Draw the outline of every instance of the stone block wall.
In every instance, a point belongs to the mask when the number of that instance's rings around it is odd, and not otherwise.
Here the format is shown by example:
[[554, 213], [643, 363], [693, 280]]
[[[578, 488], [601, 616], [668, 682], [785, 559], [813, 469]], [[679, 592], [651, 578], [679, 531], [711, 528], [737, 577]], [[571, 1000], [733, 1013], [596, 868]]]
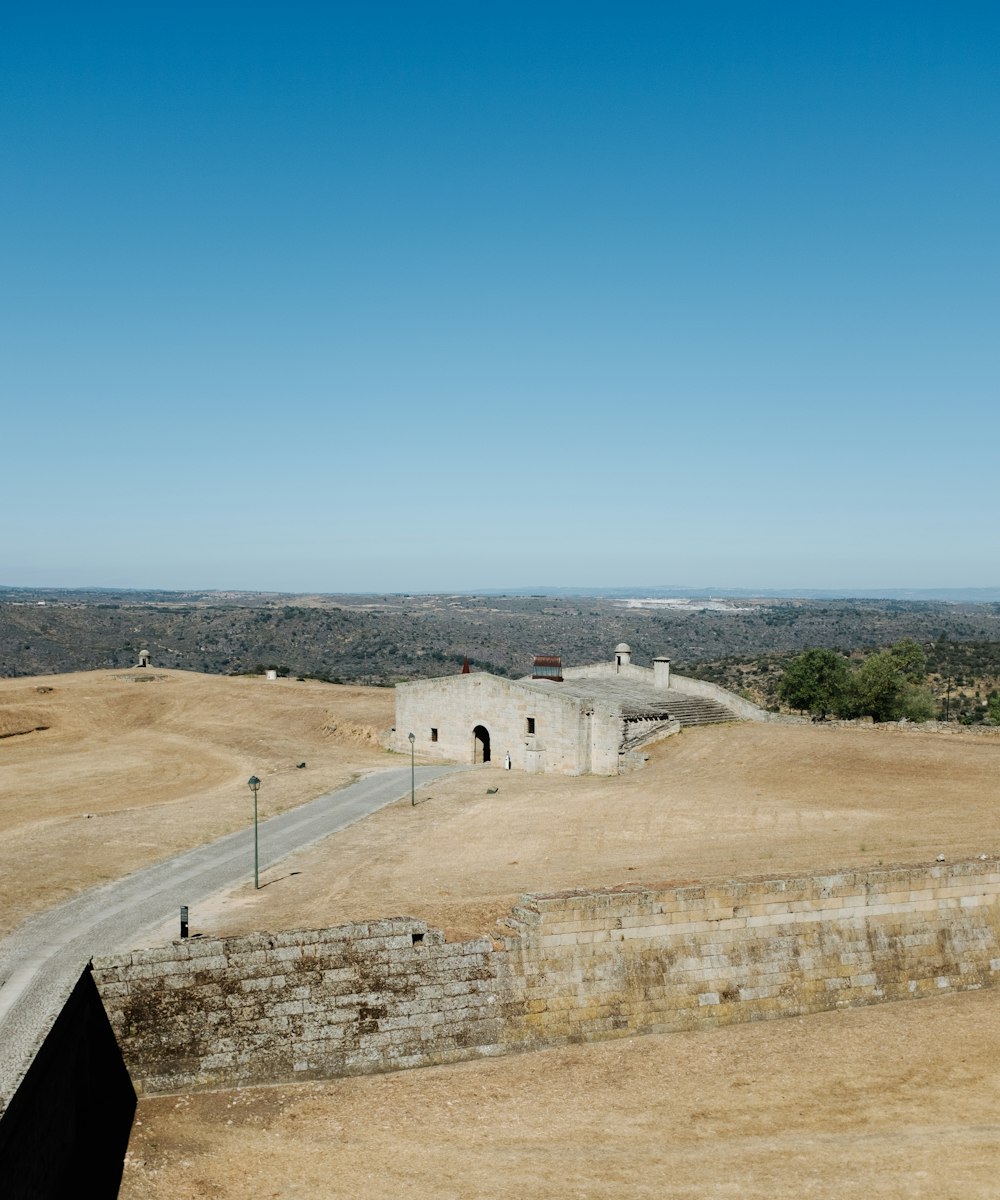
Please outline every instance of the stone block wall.
[[189, 940], [161, 948], [104, 958], [94, 965], [95, 977], [137, 1090], [148, 1093], [235, 1086], [379, 1072], [500, 1052], [503, 1030], [498, 1004], [497, 957], [489, 938], [453, 945], [418, 920], [395, 918], [316, 931], [258, 934], [219, 940]]
[[519, 989], [521, 1013], [508, 1030], [508, 1039], [547, 1044], [626, 1033], [668, 1031], [762, 1019], [989, 986], [1000, 977], [1000, 870], [995, 862], [881, 869], [782, 879], [758, 879], [673, 887], [640, 887], [523, 898], [511, 922], [518, 934], [506, 939], [510, 976]]
[[627, 1034], [688, 1029], [990, 986], [1000, 975], [1000, 864], [976, 862], [683, 885], [650, 885], [522, 897], [503, 938], [449, 944], [418, 920], [400, 918], [325, 930], [182, 943], [94, 962], [94, 974], [137, 1090], [155, 1092], [369, 1073]]

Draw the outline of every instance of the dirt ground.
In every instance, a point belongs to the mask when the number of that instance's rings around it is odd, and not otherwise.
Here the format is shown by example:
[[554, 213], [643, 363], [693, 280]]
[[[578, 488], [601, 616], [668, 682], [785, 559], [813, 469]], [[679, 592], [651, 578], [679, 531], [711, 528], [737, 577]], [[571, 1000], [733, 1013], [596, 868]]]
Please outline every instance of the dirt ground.
[[450, 939], [487, 932], [522, 892], [652, 881], [727, 878], [740, 875], [933, 860], [939, 852], [951, 859], [1000, 853], [1000, 737], [857, 728], [746, 724], [691, 729], [654, 747], [645, 770], [616, 778], [535, 776], [487, 768], [447, 777], [418, 792], [416, 809], [407, 801], [391, 806], [264, 874], [261, 891], [246, 885], [191, 912], [192, 932], [225, 934], [260, 929], [312, 928], [383, 915], [413, 915], [445, 929]]
[[230, 678], [156, 669], [145, 671], [100, 671], [0, 681], [0, 935], [31, 913], [59, 902], [76, 892], [248, 824], [252, 805], [246, 781], [252, 773], [264, 780], [259, 797], [262, 818], [304, 802], [373, 768], [401, 763], [376, 745], [373, 732], [393, 724], [392, 690], [245, 677]]
[[[691, 1198], [995, 1198], [1000, 1090], [1000, 993], [984, 992], [696, 1033], [637, 1038], [363, 1079], [143, 1100], [133, 1133], [122, 1191], [124, 1200], [378, 1197]], [[328, 925], [368, 916], [418, 915], [457, 938], [487, 931], [523, 891], [740, 875], [1000, 854], [1000, 737], [883, 729], [744, 724], [690, 730], [653, 748], [647, 769], [618, 779], [534, 777], [488, 767], [451, 776], [380, 812], [263, 874], [260, 892], [245, 886], [191, 911], [192, 934]], [[401, 762], [377, 747], [373, 731], [392, 724], [391, 691], [153, 671], [145, 684], [113, 671], [0, 682], [0, 736], [0, 789], [0, 931], [76, 890], [248, 823], [248, 774], [260, 775], [262, 816], [290, 807], [372, 768]]]
[[240, 1200], [248, 1196], [301, 1200], [397, 1200], [475, 1200], [498, 1197], [567, 1200], [610, 1198], [709, 1200], [874, 1200], [992, 1200], [998, 1195], [1000, 1068], [1000, 994], [993, 990], [700, 1032], [627, 1039], [391, 1075], [141, 1101], [120, 1193], [124, 1200]]

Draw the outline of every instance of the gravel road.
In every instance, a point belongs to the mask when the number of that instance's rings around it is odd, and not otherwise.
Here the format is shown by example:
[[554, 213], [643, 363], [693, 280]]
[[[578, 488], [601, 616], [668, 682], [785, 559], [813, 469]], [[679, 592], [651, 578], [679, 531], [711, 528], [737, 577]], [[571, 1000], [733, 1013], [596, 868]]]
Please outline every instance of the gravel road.
[[[4, 1109], [90, 957], [140, 947], [143, 935], [178, 917], [181, 904], [191, 906], [253, 875], [252, 830], [248, 827], [82, 894], [65, 903], [26, 920], [0, 944], [0, 1114]], [[407, 767], [376, 772], [361, 781], [259, 823], [259, 849], [262, 872], [288, 855], [409, 794], [411, 770]], [[416, 767], [418, 786], [461, 767]]]

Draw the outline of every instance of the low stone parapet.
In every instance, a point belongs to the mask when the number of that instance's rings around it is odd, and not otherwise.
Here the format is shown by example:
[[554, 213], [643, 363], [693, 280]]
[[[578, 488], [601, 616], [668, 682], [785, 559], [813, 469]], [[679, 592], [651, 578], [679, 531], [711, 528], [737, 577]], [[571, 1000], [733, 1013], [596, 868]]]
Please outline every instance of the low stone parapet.
[[419, 920], [402, 917], [325, 929], [188, 942], [94, 961], [94, 976], [137, 1089], [146, 1093], [312, 1079], [391, 1070], [626, 1034], [690, 1029], [991, 986], [1000, 975], [1000, 866], [993, 860], [706, 883], [656, 884], [522, 897], [500, 936], [450, 944]]

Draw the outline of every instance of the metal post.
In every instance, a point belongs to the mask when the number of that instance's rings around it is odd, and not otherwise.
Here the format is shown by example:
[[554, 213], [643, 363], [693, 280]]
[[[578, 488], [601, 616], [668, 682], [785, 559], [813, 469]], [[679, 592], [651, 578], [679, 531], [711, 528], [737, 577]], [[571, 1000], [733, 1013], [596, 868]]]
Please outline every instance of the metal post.
[[411, 732], [408, 736], [411, 748], [411, 806], [415, 806], [415, 777], [414, 754], [415, 735]]
[[259, 889], [259, 862], [258, 839], [258, 813], [257, 794], [262, 781], [257, 776], [251, 776], [248, 781], [248, 785], [253, 793], [254, 803], [254, 884], [255, 890]]

